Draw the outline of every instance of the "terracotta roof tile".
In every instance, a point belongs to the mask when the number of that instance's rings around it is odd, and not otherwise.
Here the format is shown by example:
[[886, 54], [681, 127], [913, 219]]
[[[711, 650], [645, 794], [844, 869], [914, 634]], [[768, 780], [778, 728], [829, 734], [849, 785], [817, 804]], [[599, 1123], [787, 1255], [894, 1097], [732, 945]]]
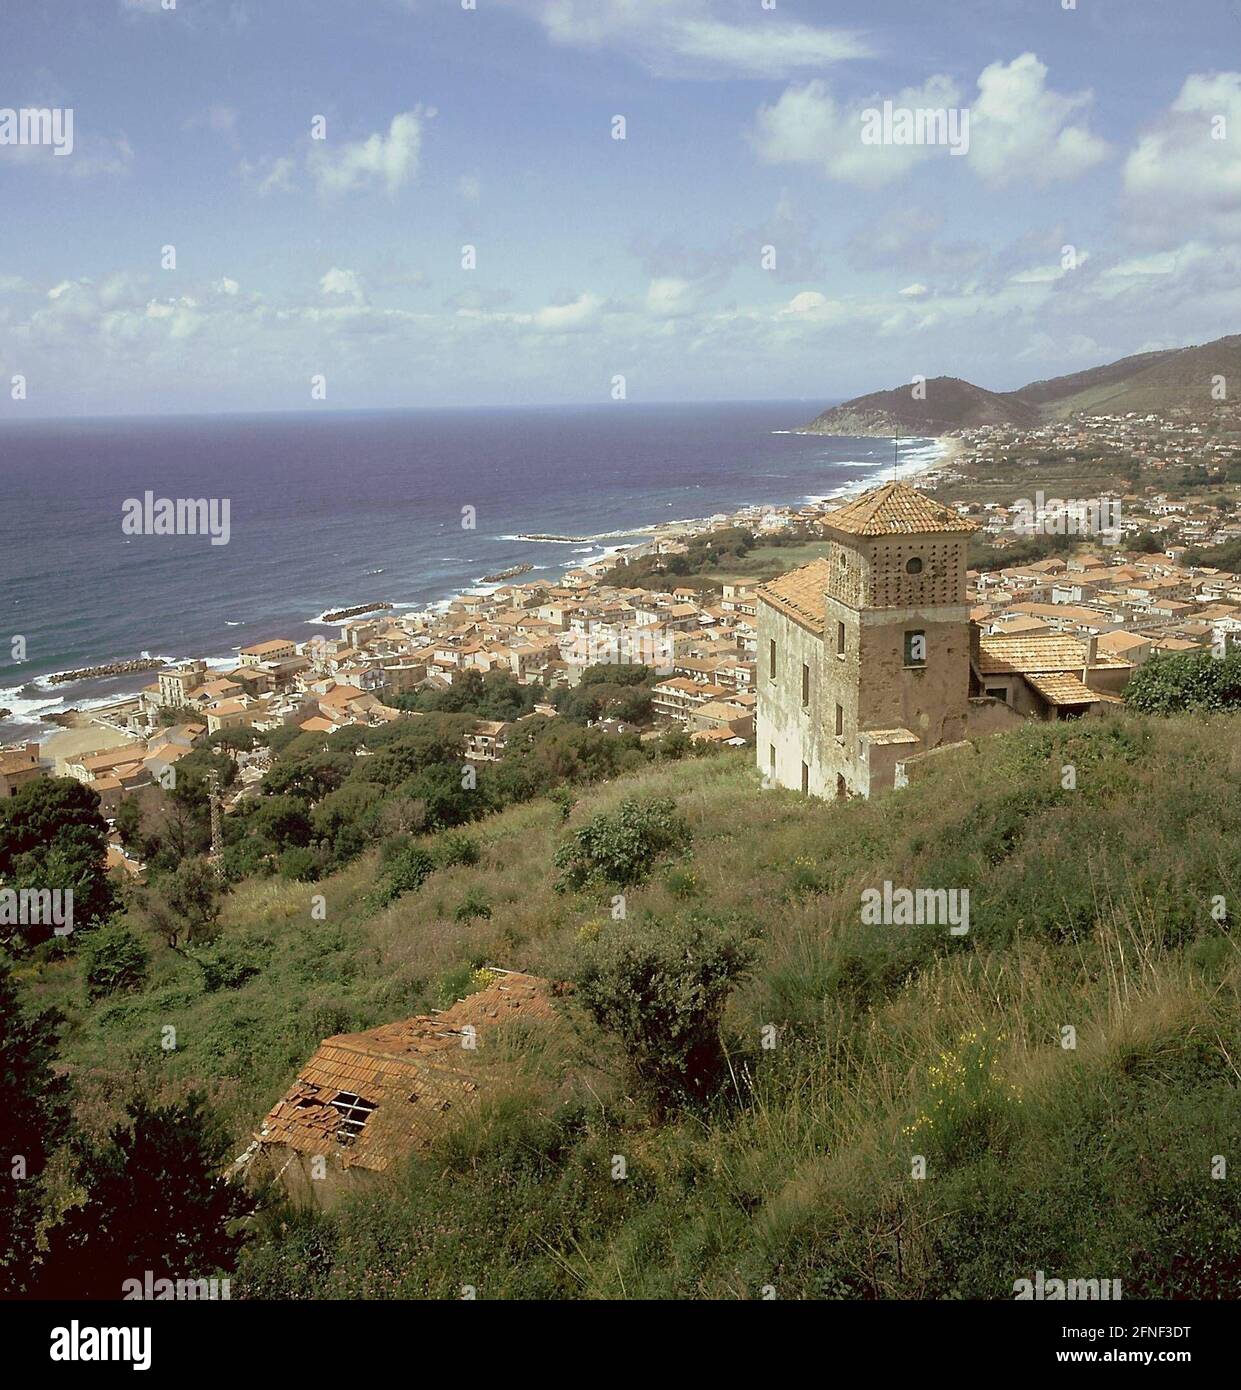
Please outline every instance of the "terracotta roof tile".
[[821, 558], [760, 585], [755, 591], [758, 598], [812, 631], [823, 634], [825, 620], [825, 594], [829, 571], [827, 558]]
[[1097, 699], [1096, 693], [1089, 688], [1075, 675], [1068, 672], [1052, 672], [1048, 673], [1026, 673], [1025, 681], [1051, 704], [1058, 706], [1094, 703]]
[[[267, 1115], [255, 1136], [264, 1147], [281, 1146], [308, 1154], [340, 1154], [344, 1166], [383, 1171], [398, 1157], [433, 1140], [451, 1108], [471, 1102], [487, 1074], [477, 1051], [463, 1046], [466, 1024], [475, 1027], [479, 1038], [511, 1018], [549, 1021], [557, 1016], [545, 979], [513, 972], [504, 972], [489, 985], [434, 1016], [414, 1016], [358, 1033], [337, 1035], [323, 1041], [286, 1094]], [[355, 1133], [346, 1122], [349, 1098], [360, 1098], [369, 1109]]]
[[979, 529], [978, 524], [902, 482], [893, 481], [867, 492], [824, 517], [823, 524], [830, 529], [863, 536], [907, 534], [971, 533]]

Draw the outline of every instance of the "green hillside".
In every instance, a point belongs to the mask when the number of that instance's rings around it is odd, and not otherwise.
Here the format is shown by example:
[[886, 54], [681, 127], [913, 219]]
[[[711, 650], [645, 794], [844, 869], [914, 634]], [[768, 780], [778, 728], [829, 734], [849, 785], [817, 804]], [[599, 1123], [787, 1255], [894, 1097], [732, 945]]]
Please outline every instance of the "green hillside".
[[1215, 391], [1216, 377], [1232, 384], [1241, 376], [1241, 335], [1233, 335], [1202, 345], [1137, 354], [1112, 363], [1056, 378], [1037, 381], [1012, 392], [995, 393], [957, 378], [941, 377], [926, 381], [925, 399], [916, 400], [907, 385], [858, 397], [825, 410], [805, 428], [813, 433], [889, 436], [895, 432], [931, 434], [998, 423], [1026, 427], [1081, 412], [1087, 414], [1161, 413], [1182, 408], [1206, 415], [1220, 404]]
[[[383, 1187], [323, 1216], [284, 1211], [260, 1217], [234, 1280], [234, 1297], [461, 1297], [617, 1298], [778, 1297], [1008, 1298], [1022, 1276], [1121, 1278], [1126, 1297], [1235, 1296], [1241, 1277], [1241, 1188], [1212, 1177], [1213, 1156], [1241, 1154], [1241, 965], [1232, 928], [1241, 896], [1241, 718], [1225, 715], [1156, 719], [1124, 714], [1105, 720], [1030, 727], [947, 759], [922, 782], [880, 801], [831, 805], [760, 788], [750, 752], [655, 764], [583, 790], [568, 816], [545, 796], [473, 824], [479, 860], [442, 868], [385, 908], [374, 905], [378, 858], [369, 852], [320, 884], [249, 879], [226, 899], [220, 947], [245, 956], [258, 973], [212, 993], [186, 959], [155, 945], [146, 989], [87, 1005], [78, 959], [22, 967], [23, 989], [68, 1015], [62, 1043], [84, 1125], [102, 1131], [139, 1077], [158, 1100], [204, 1086], [240, 1145], [322, 1037], [451, 1003], [487, 964], [578, 980], [592, 950], [663, 935], [752, 939], [755, 964], [730, 997], [722, 1024], [729, 1066], [709, 1103], [655, 1113], [634, 1085], [621, 1045], [568, 1000], [563, 1031], [523, 1034], [510, 1045], [518, 1075]], [[689, 850], [652, 861], [645, 881], [626, 889], [626, 921], [612, 921], [609, 888], [556, 891], [554, 857], [565, 838], [626, 801], [671, 797], [689, 825]], [[861, 924], [861, 892], [883, 884], [970, 888], [970, 930]], [[326, 921], [311, 920], [314, 893], [328, 903]], [[179, 1047], [163, 1052], [160, 1031], [172, 1024]], [[927, 1159], [925, 1179], [910, 1177], [914, 1154]], [[1064, 765], [1076, 768], [1076, 790], [1062, 790]]]

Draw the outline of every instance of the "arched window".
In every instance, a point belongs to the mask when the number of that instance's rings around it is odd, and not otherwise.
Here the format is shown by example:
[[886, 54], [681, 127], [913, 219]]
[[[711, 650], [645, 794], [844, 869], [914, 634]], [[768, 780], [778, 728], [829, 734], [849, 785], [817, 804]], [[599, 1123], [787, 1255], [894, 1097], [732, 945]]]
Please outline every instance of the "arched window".
[[907, 573], [912, 575], [921, 574], [923, 567], [923, 562], [921, 558], [915, 556], [910, 558], [907, 562], [905, 568]]

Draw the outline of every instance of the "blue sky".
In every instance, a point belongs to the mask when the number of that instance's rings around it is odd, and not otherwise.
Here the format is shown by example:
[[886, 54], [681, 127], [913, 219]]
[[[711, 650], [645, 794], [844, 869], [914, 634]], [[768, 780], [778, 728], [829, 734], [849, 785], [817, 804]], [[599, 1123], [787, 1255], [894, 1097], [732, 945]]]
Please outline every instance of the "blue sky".
[[[0, 145], [0, 384], [24, 376], [26, 400], [0, 390], [0, 417], [608, 401], [618, 374], [631, 401], [773, 397], [824, 400], [947, 373], [1002, 390], [1154, 347], [1203, 341], [1241, 328], [1241, 0], [959, 0], [951, 5], [817, 0], [475, 0], [183, 0], [6, 0], [0, 19], [0, 108], [72, 107], [74, 151]], [[969, 150], [862, 145], [861, 112], [888, 99], [897, 107], [969, 111]], [[313, 376], [327, 379], [326, 401], [311, 402]], [[464, 245], [477, 247], [477, 268], [462, 268]], [[325, 117], [326, 139], [310, 138], [314, 117]], [[614, 116], [625, 117], [626, 139], [612, 139]]]

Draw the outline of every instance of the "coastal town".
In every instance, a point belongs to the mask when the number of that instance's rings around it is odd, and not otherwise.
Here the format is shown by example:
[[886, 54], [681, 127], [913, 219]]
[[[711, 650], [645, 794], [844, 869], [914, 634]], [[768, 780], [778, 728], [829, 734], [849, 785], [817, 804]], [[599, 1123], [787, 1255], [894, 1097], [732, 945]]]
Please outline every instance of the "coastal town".
[[[110, 820], [126, 796], [145, 787], [171, 785], [178, 759], [241, 728], [258, 735], [236, 753], [240, 772], [224, 809], [254, 792], [271, 764], [261, 735], [283, 726], [326, 739], [338, 729], [419, 717], [403, 697], [450, 690], [467, 675], [499, 672], [536, 693], [530, 716], [556, 716], [555, 691], [575, 686], [590, 665], [624, 663], [649, 668], [649, 717], [640, 725], [608, 716], [596, 721], [602, 732], [653, 738], [680, 728], [693, 743], [739, 747], [756, 742], [761, 581], [693, 573], [686, 559], [715, 537], [740, 533], [794, 583], [803, 570], [779, 561], [820, 540], [838, 498], [787, 506], [754, 506], [706, 518], [667, 524], [551, 580], [519, 579], [477, 587], [436, 609], [408, 613], [385, 602], [338, 617], [336, 636], [279, 634], [240, 649], [233, 663], [194, 658], [150, 671], [152, 680], [135, 695], [63, 719], [70, 729], [42, 743], [17, 743], [0, 750], [0, 798], [45, 772], [71, 776], [91, 786]], [[1241, 446], [1190, 419], [1103, 415], [1023, 429], [990, 425], [944, 438], [938, 458], [911, 480], [925, 493], [951, 498], [972, 477], [966, 497], [951, 504], [993, 558], [965, 571], [965, 602], [981, 641], [974, 663], [978, 697], [1002, 700], [1026, 717], [1062, 719], [1120, 701], [1131, 670], [1161, 654], [1225, 648], [1241, 635], [1241, 573], [1185, 562], [1189, 550], [1241, 541], [1235, 485], [1196, 491], [1172, 486], [1172, 474], [1236, 479]], [[1013, 467], [1023, 458], [1072, 464], [1102, 451], [1129, 459], [1132, 479], [1101, 511], [1073, 499], [1014, 499], [1037, 466]], [[503, 758], [512, 723], [479, 718], [465, 737], [464, 760], [493, 763]], [[1059, 536], [1070, 542], [1043, 558], [1019, 560], [1023, 541]], [[999, 469], [1004, 485], [985, 481]]]

